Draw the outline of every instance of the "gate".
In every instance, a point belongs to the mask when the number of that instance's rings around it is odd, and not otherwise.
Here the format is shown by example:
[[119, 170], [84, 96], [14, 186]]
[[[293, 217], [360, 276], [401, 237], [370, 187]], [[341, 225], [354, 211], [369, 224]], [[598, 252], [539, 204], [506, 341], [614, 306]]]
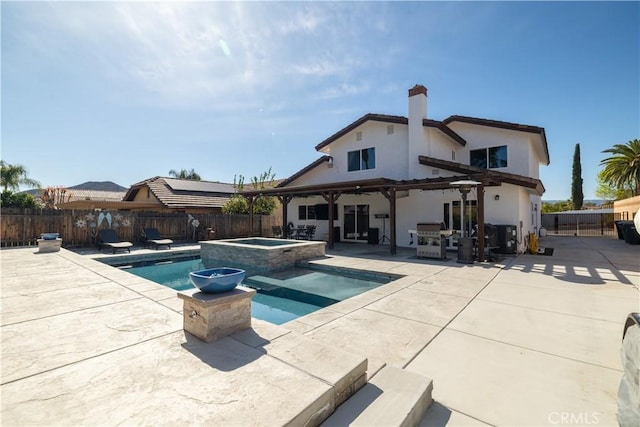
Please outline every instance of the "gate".
[[614, 214], [611, 209], [611, 213], [608, 209], [607, 212], [579, 211], [581, 212], [559, 212], [542, 215], [542, 226], [546, 228], [548, 234], [554, 235], [595, 236], [613, 236], [617, 235], [615, 228], [615, 222], [621, 219], [621, 214]]

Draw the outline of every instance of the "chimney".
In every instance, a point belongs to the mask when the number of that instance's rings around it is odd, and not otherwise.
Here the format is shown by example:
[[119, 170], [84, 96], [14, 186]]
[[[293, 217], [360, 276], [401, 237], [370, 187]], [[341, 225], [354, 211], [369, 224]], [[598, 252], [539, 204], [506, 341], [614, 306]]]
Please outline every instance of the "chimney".
[[427, 116], [427, 88], [421, 85], [416, 85], [408, 91], [409, 96], [408, 131], [408, 150], [407, 179], [424, 174], [422, 167], [416, 160], [419, 155], [431, 156], [431, 150], [429, 138], [429, 133], [423, 125], [423, 121]]
[[416, 84], [413, 88], [409, 89], [409, 121], [416, 120], [420, 122], [425, 118], [427, 118], [427, 88], [421, 85]]

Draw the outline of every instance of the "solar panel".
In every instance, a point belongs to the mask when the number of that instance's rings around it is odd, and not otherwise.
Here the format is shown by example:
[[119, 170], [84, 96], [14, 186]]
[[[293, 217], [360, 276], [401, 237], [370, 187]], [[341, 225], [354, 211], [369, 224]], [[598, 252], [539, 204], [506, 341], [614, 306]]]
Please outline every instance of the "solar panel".
[[235, 189], [232, 184], [228, 184], [215, 182], [201, 181], [184, 180], [165, 178], [166, 184], [172, 189], [178, 191], [205, 192], [214, 193], [235, 193]]

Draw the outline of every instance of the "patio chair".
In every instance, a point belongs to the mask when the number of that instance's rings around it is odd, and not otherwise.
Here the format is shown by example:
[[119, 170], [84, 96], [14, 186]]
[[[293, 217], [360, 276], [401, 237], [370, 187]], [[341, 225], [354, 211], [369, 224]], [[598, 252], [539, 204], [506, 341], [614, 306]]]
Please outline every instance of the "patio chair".
[[272, 231], [274, 239], [275, 238], [282, 238], [283, 236], [282, 226], [272, 226]]
[[299, 224], [301, 225], [298, 225], [296, 230], [295, 231], [295, 238], [298, 240], [307, 238], [307, 226], [305, 225]]
[[170, 239], [163, 238], [159, 232], [156, 228], [144, 228], [142, 232], [142, 236], [146, 245], [155, 245], [155, 249], [157, 250], [159, 246], [166, 246], [171, 249], [171, 245], [174, 241]]
[[313, 240], [314, 235], [316, 230], [316, 225], [307, 225], [306, 232], [306, 238], [309, 240]]
[[287, 226], [286, 234], [286, 238], [288, 239], [292, 239], [296, 238], [296, 234], [297, 234], [295, 226], [290, 222]]
[[101, 251], [103, 247], [107, 247], [112, 249], [114, 254], [119, 249], [125, 249], [130, 253], [130, 248], [134, 245], [130, 242], [122, 241], [118, 238], [117, 232], [113, 229], [103, 229], [99, 231], [97, 238], [97, 243]]

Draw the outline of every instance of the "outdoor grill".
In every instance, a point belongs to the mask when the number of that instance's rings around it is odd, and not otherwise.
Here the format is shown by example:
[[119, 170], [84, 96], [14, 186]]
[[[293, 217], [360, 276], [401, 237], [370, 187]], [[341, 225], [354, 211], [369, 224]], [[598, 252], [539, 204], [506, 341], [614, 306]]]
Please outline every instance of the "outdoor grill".
[[446, 236], [451, 234], [450, 230], [444, 230], [442, 223], [418, 223], [416, 231], [417, 239], [417, 257], [423, 257], [445, 259], [446, 257]]

